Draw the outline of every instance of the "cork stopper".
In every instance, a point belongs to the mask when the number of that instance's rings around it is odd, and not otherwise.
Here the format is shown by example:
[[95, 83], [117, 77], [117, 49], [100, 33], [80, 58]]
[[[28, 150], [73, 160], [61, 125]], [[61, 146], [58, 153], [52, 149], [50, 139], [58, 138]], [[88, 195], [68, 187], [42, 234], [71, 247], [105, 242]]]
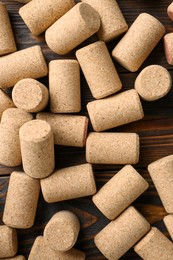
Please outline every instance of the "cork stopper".
[[8, 258], [4, 258], [0, 260], [26, 260], [26, 258], [24, 256], [20, 255], [16, 256], [11, 258], [12, 257]]
[[172, 3], [168, 6], [167, 11], [167, 13], [170, 19], [173, 21], [173, 3]]
[[0, 258], [12, 257], [17, 253], [18, 245], [17, 233], [16, 230], [5, 225], [1, 225], [0, 228], [1, 239], [0, 240]]
[[0, 90], [0, 105], [1, 103], [0, 108], [0, 119], [1, 121], [2, 114], [6, 109], [10, 108], [14, 108], [15, 106], [11, 98], [1, 89]]
[[173, 241], [173, 215], [169, 215], [165, 216], [163, 220], [166, 227], [168, 231], [170, 236], [171, 236], [171, 237]]
[[165, 56], [168, 63], [168, 64], [173, 65], [173, 33], [169, 33], [165, 35], [164, 38], [164, 46]]

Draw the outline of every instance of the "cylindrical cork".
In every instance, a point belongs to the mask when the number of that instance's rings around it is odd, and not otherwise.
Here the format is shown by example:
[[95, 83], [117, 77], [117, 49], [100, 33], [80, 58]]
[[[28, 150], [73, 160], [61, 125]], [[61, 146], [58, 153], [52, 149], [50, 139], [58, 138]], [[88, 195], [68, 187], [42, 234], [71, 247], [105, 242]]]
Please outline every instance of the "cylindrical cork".
[[80, 223], [76, 215], [73, 213], [69, 211], [60, 211], [53, 216], [47, 224], [44, 230], [44, 238], [46, 243], [52, 250], [64, 252], [69, 250], [73, 247], [76, 242], [80, 229]]
[[46, 113], [38, 113], [36, 117], [38, 119], [44, 120], [49, 123], [51, 127], [54, 134], [54, 141], [56, 145], [72, 146], [77, 147], [84, 147], [86, 143], [87, 132], [88, 128], [88, 119], [86, 116], [74, 115], [69, 115]]
[[126, 91], [110, 97], [100, 100], [92, 101], [87, 104], [87, 108], [92, 125], [94, 130], [100, 132], [98, 131], [103, 131], [109, 129], [122, 125], [142, 119], [144, 116], [144, 114], [141, 102], [138, 94], [136, 90], [132, 89], [127, 91]]
[[36, 120], [38, 119], [25, 123], [20, 129], [19, 135], [20, 137], [21, 150], [22, 158], [23, 168], [26, 174], [33, 178], [40, 178], [38, 179], [44, 178], [50, 175], [53, 171], [55, 166], [54, 149], [54, 138], [53, 133], [49, 124], [46, 122], [42, 120]]
[[133, 72], [137, 71], [142, 64], [163, 36], [165, 32], [165, 28], [156, 18], [152, 16], [147, 13], [141, 13], [137, 18], [132, 25], [128, 31], [113, 50], [112, 54], [116, 61], [118, 62], [129, 71]]
[[26, 260], [26, 258], [25, 257], [21, 255], [17, 255], [17, 256], [10, 258], [12, 257], [8, 258], [4, 258], [0, 260]]
[[144, 217], [132, 206], [131, 206], [123, 212], [120, 216], [113, 221], [112, 221], [102, 230], [96, 235], [94, 240], [96, 245], [98, 248], [107, 259], [112, 260], [118, 259], [122, 256], [147, 233], [150, 229], [150, 225]]
[[168, 64], [173, 65], [173, 33], [169, 33], [165, 35], [164, 38], [164, 50], [166, 59], [168, 63]]
[[50, 103], [50, 111], [53, 113], [72, 113], [79, 112], [81, 109], [81, 102], [80, 79], [80, 70], [79, 63], [75, 60], [54, 60], [49, 63], [49, 81]]
[[173, 243], [162, 233], [157, 229], [158, 228], [153, 227], [152, 228], [148, 234], [134, 247], [135, 252], [143, 259], [148, 260], [152, 260], [156, 259], [163, 260], [172, 260], [173, 258]]
[[90, 5], [83, 3], [78, 3], [69, 11], [57, 21], [53, 25], [47, 29], [45, 36], [46, 42], [49, 48], [56, 53], [63, 55], [69, 52], [76, 47], [81, 43], [98, 31], [100, 27], [100, 19], [99, 15]]
[[41, 187], [43, 195], [44, 198], [46, 202], [50, 203], [67, 200], [77, 198], [88, 196], [92, 195], [96, 193], [96, 187], [94, 175], [91, 164], [82, 164], [84, 165], [79, 165], [65, 168], [58, 170], [55, 171], [52, 175], [47, 178], [41, 180]]
[[173, 241], [173, 215], [169, 215], [165, 216], [163, 220], [166, 227], [168, 231], [170, 236], [171, 236], [171, 237]]
[[173, 213], [173, 205], [172, 201], [173, 195], [173, 175], [172, 171], [173, 163], [173, 155], [171, 155], [162, 158], [152, 163], [148, 166], [148, 170], [150, 174], [154, 184], [156, 188], [161, 200], [166, 211], [171, 214]]
[[14, 108], [15, 106], [11, 98], [1, 89], [0, 90], [0, 105], [1, 103], [0, 108], [0, 119], [1, 121], [2, 114], [6, 109], [10, 108]]
[[42, 110], [47, 106], [49, 98], [49, 93], [47, 87], [41, 83], [36, 80], [30, 78], [26, 78], [19, 81], [14, 87], [12, 91], [12, 98], [14, 103], [16, 107], [23, 109], [28, 112], [34, 113], [38, 112]]
[[0, 58], [0, 88], [5, 88], [12, 87], [20, 80], [26, 78], [34, 78], [34, 79], [42, 77], [47, 75], [48, 71], [45, 59], [41, 50], [40, 46], [34, 46], [29, 48], [21, 50], [16, 52]]
[[126, 165], [105, 184], [93, 197], [93, 201], [94, 203], [98, 208], [108, 219], [112, 220], [114, 219], [122, 212], [147, 189], [149, 185], [145, 179], [130, 165]]
[[5, 225], [1, 225], [0, 228], [0, 236], [1, 234], [0, 243], [0, 258], [11, 257], [12, 257], [17, 253], [18, 245], [17, 233], [16, 230]]
[[39, 180], [34, 179], [30, 177], [23, 172], [13, 172], [10, 177], [10, 179], [5, 204], [3, 216], [3, 222], [7, 225], [11, 227], [17, 228], [24, 229], [32, 227], [34, 223], [37, 206], [40, 188], [40, 184]]
[[86, 79], [92, 93], [93, 97], [97, 99], [105, 97], [110, 95], [113, 94], [118, 91], [122, 88], [122, 84], [119, 77], [114, 65], [107, 48], [105, 43], [101, 41], [98, 41], [83, 48], [78, 50], [76, 53], [76, 56], [79, 62]]
[[168, 6], [167, 11], [167, 13], [170, 19], [173, 21], [173, 2]]

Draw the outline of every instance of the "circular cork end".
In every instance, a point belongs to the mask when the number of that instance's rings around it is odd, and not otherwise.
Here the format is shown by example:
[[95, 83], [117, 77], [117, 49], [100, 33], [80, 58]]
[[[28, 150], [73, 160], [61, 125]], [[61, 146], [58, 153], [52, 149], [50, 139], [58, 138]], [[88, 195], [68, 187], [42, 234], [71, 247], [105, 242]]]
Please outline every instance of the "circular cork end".
[[159, 233], [161, 232], [157, 229], [158, 228], [152, 227], [149, 233], [147, 233], [145, 237], [134, 247], [135, 252], [138, 252], [144, 247], [148, 244], [153, 237], [154, 236], [158, 233]]
[[92, 32], [94, 31], [98, 31], [100, 27], [100, 17], [97, 11], [92, 7], [88, 4], [84, 3], [79, 3], [79, 12], [83, 20], [87, 26]]

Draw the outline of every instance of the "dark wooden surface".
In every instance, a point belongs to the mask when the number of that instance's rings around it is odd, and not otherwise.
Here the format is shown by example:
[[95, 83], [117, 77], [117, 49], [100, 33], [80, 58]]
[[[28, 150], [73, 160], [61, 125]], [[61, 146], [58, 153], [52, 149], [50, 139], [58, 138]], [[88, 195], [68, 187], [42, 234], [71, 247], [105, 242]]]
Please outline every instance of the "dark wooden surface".
[[[166, 214], [153, 184], [147, 171], [147, 165], [152, 162], [162, 157], [173, 153], [173, 89], [169, 94], [161, 100], [153, 102], [143, 102], [145, 116], [143, 120], [119, 127], [110, 131], [136, 132], [140, 135], [141, 141], [141, 151], [140, 162], [135, 167], [150, 184], [149, 188], [134, 204], [137, 208], [149, 221], [152, 225], [157, 227], [161, 230], [168, 236], [168, 234], [162, 220]], [[19, 244], [19, 248], [18, 253], [28, 256], [34, 240], [37, 236], [42, 234], [44, 227], [53, 214], [62, 209], [67, 209], [72, 211], [77, 214], [81, 222], [81, 229], [78, 241], [75, 248], [85, 251], [87, 260], [100, 260], [105, 259], [94, 245], [93, 238], [109, 221], [100, 213], [91, 201], [91, 198], [83, 198], [59, 203], [47, 204], [40, 195], [39, 203], [36, 216], [35, 224], [32, 229], [24, 230], [18, 230]], [[127, 21], [130, 26], [139, 13], [143, 12], [147, 12], [155, 16], [166, 26], [167, 32], [173, 32], [173, 22], [171, 22], [166, 13], [166, 8], [173, 1], [169, 0], [118, 0], [120, 6]], [[44, 39], [44, 35], [37, 37], [33, 37], [17, 13], [21, 4], [11, 1], [2, 1], [6, 4], [9, 11], [17, 44], [18, 50], [37, 44], [41, 46], [45, 55], [47, 62], [53, 59], [63, 58], [50, 51], [46, 45]], [[85, 149], [56, 146], [56, 168], [60, 168], [85, 163]], [[3, 211], [10, 173], [14, 170], [22, 169], [21, 167], [11, 168], [0, 166], [0, 224], [2, 224], [2, 217]], [[112, 177], [121, 167], [117, 165], [95, 165], [94, 168], [96, 179], [98, 189]], [[161, 41], [145, 62], [141, 69], [150, 64], [158, 64], [162, 65], [170, 71], [173, 77], [173, 67], [169, 66], [165, 59], [163, 49], [163, 42]], [[138, 73], [130, 73], [117, 64], [115, 64], [123, 84], [123, 90], [129, 89], [133, 88], [134, 81]], [[80, 114], [87, 115], [86, 104], [93, 99], [82, 74], [82, 110]], [[121, 259], [140, 259], [132, 249]], [[82, 46], [97, 40], [95, 35], [81, 45]], [[119, 40], [107, 44], [110, 52]], [[47, 77], [39, 80], [48, 86], [48, 82]], [[74, 51], [64, 57], [74, 57]], [[90, 124], [89, 130], [93, 130]]]

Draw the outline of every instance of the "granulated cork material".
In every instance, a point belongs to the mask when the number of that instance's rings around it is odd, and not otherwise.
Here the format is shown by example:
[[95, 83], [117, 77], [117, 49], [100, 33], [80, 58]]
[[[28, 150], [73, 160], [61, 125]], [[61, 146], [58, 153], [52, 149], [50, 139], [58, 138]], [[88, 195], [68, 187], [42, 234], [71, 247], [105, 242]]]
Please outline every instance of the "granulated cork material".
[[169, 215], [165, 216], [163, 220], [166, 227], [168, 231], [170, 236], [171, 236], [171, 237], [173, 241], [173, 215]]
[[173, 2], [168, 6], [167, 11], [167, 13], [170, 19], [173, 21]]
[[165, 35], [164, 38], [164, 46], [165, 56], [168, 63], [168, 64], [173, 65], [173, 33], [169, 33]]
[[12, 257], [8, 258], [4, 258], [0, 260], [26, 260], [26, 258], [24, 256], [20, 255], [16, 256], [11, 258]]
[[6, 109], [15, 107], [15, 106], [11, 98], [1, 89], [0, 90], [0, 105], [1, 103], [0, 108], [0, 119], [1, 121], [2, 114]]
[[17, 233], [15, 229], [9, 227], [4, 225], [1, 225], [0, 228], [0, 258], [12, 257], [17, 253], [18, 245]]

